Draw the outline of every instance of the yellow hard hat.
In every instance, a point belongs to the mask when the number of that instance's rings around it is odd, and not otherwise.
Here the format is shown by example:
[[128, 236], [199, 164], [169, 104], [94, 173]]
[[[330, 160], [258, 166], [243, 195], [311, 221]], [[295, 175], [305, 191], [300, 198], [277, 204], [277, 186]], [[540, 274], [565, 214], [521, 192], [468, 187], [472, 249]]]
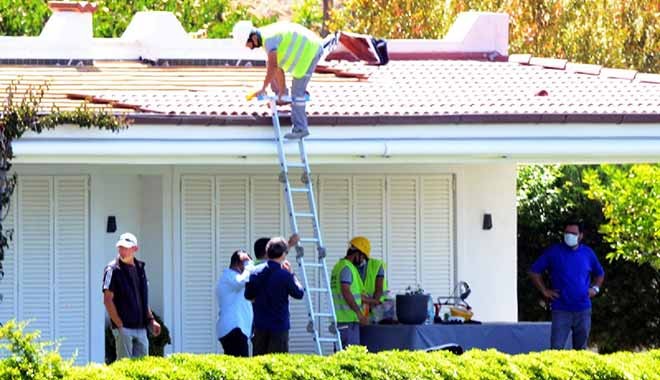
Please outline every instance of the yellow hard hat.
[[350, 244], [361, 252], [368, 258], [370, 257], [371, 247], [370, 241], [365, 237], [363, 236], [355, 236], [350, 242]]

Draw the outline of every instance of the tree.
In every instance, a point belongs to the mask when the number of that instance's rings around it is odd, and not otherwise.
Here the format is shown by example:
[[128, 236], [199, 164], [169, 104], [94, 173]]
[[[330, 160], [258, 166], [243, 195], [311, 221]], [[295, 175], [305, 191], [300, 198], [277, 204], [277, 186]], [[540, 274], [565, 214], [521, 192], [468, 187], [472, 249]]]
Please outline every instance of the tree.
[[536, 56], [564, 58], [577, 62], [600, 64], [607, 66], [623, 68], [633, 68], [641, 71], [660, 72], [660, 28], [658, 24], [660, 9], [657, 0], [617, 1], [546, 0], [392, 0], [345, 0], [341, 8], [335, 9], [331, 18], [331, 30], [346, 30], [389, 38], [440, 38], [444, 36], [460, 12], [473, 10], [478, 11], [504, 12], [510, 15], [510, 51], [514, 53], [530, 53]]
[[40, 133], [44, 130], [52, 129], [59, 125], [70, 124], [77, 125], [83, 128], [96, 128], [114, 131], [127, 127], [128, 121], [124, 118], [105, 111], [97, 111], [88, 109], [85, 104], [76, 110], [63, 112], [55, 108], [48, 111], [43, 108], [42, 100], [47, 86], [45, 84], [36, 88], [29, 87], [22, 93], [18, 91], [19, 83], [13, 80], [7, 88], [7, 97], [0, 113], [0, 272], [4, 275], [2, 268], [5, 251], [8, 247], [12, 232], [4, 229], [3, 222], [10, 203], [16, 182], [16, 176], [8, 177], [13, 157], [12, 142], [28, 131]]
[[[200, 32], [210, 38], [224, 38], [228, 37], [235, 22], [244, 19], [250, 19], [257, 25], [262, 25], [274, 21], [276, 17], [258, 17], [250, 13], [249, 8], [245, 6], [233, 4], [228, 0], [96, 0], [98, 7], [94, 15], [94, 36], [99, 37], [117, 37], [121, 35], [136, 12], [141, 11], [168, 11], [173, 12], [188, 32]], [[11, 36], [38, 35], [51, 13], [45, 0], [0, 0], [0, 33]]]
[[603, 211], [607, 222], [601, 226], [600, 231], [604, 236], [612, 251], [608, 254], [608, 258], [615, 259], [624, 259], [642, 264], [647, 263], [660, 271], [660, 165], [641, 165], [619, 166], [605, 165], [601, 167], [599, 171], [591, 170], [586, 172], [585, 181], [589, 186], [587, 193], [591, 199], [597, 200], [603, 204]]
[[567, 216], [581, 217], [585, 225], [585, 242], [595, 251], [605, 270], [605, 284], [600, 295], [593, 300], [593, 312], [591, 342], [602, 352], [660, 347], [660, 313], [654, 312], [660, 309], [660, 273], [648, 264], [640, 264], [628, 261], [606, 259], [605, 254], [611, 250], [609, 244], [598, 230], [605, 221], [602, 203], [587, 196], [586, 172], [593, 171], [606, 178], [605, 172], [600, 166], [546, 165], [519, 166], [518, 175], [518, 287], [519, 320], [549, 320], [547, 306], [529, 280], [527, 273], [531, 265], [546, 247], [560, 240], [564, 221]]

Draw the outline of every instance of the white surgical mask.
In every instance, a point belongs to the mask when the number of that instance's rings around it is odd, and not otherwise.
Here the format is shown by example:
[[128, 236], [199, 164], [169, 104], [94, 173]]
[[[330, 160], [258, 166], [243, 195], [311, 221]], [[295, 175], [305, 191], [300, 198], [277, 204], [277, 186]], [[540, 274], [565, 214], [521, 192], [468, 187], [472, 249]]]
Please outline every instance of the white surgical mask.
[[578, 245], [578, 235], [570, 233], [565, 233], [564, 236], [564, 243], [570, 247], [574, 247]]

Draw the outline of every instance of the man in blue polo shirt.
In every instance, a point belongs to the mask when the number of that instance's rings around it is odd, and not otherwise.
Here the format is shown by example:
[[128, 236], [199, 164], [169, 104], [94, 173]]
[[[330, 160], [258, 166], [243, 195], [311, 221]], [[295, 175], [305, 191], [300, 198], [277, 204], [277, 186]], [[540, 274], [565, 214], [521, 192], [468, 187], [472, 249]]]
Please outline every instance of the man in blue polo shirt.
[[304, 295], [303, 287], [296, 277], [292, 268], [286, 259], [289, 245], [283, 237], [271, 238], [266, 247], [268, 259], [267, 267], [259, 273], [251, 275], [245, 289], [245, 299], [254, 300], [254, 323], [253, 352], [254, 356], [272, 353], [286, 353], [290, 350], [288, 345], [290, 324], [289, 297], [296, 299], [302, 299]]
[[[583, 228], [580, 222], [570, 221], [565, 225], [563, 242], [554, 245], [547, 249], [536, 261], [532, 266], [529, 274], [534, 285], [543, 295], [547, 299], [551, 300], [552, 319], [551, 338], [551, 349], [564, 349], [569, 335], [572, 331], [573, 349], [586, 349], [591, 325], [591, 299], [599, 293], [604, 280], [604, 271], [592, 249], [580, 242], [583, 236]], [[542, 273], [549, 270], [552, 288], [548, 289], [543, 282]]]

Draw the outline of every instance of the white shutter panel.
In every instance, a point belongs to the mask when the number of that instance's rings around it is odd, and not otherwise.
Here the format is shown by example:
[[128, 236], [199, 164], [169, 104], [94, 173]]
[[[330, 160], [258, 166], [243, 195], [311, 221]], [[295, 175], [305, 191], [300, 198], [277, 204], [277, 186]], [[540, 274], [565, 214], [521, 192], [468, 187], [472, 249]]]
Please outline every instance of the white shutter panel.
[[386, 206], [385, 203], [385, 178], [373, 176], [355, 176], [353, 183], [353, 199], [354, 231], [353, 236], [365, 236], [371, 241], [371, 256], [375, 258], [385, 259], [385, 225]]
[[[291, 327], [290, 332], [290, 351], [298, 353], [312, 353], [316, 352], [315, 345], [312, 336], [307, 330], [307, 326], [309, 321], [307, 303], [306, 297], [300, 300], [290, 298]], [[305, 218], [297, 218], [299, 234], [303, 238], [314, 238], [313, 224], [311, 218], [303, 217]], [[308, 200], [306, 193], [294, 193], [294, 205], [296, 213], [307, 213], [311, 212]], [[318, 255], [316, 244], [308, 243], [303, 245], [305, 256], [307, 262], [316, 262]], [[303, 277], [301, 268], [297, 265], [296, 258], [296, 251], [294, 247], [289, 253], [288, 261], [294, 266], [298, 279], [303, 283]], [[291, 186], [299, 188], [307, 186], [301, 182], [298, 174], [301, 170], [296, 170], [296, 174], [290, 174]], [[317, 286], [317, 271], [309, 268], [306, 272], [308, 277], [309, 286]], [[285, 219], [287, 228], [286, 239], [291, 234], [291, 230], [288, 213], [288, 209], [285, 204], [286, 215]], [[312, 301], [318, 311], [318, 297]], [[318, 190], [314, 185], [315, 199], [318, 200]], [[313, 185], [317, 183], [316, 179], [319, 177], [312, 176]], [[320, 221], [321, 225], [321, 230], [323, 234], [323, 225]]]
[[[281, 235], [285, 229], [284, 227], [282, 209], [284, 205], [281, 184], [276, 176], [251, 177], [251, 226], [252, 224], [250, 242], [253, 244], [256, 240], [262, 237], [271, 237]], [[254, 257], [253, 245], [246, 247]]]
[[[326, 261], [328, 269], [328, 275], [331, 276], [332, 270], [339, 260], [345, 256], [348, 242], [351, 238], [352, 220], [351, 200], [352, 186], [352, 179], [348, 176], [321, 176], [320, 181], [320, 195], [319, 199], [320, 209], [321, 225], [327, 254]], [[327, 312], [328, 308], [328, 296], [323, 296], [320, 305], [322, 312]], [[328, 319], [323, 317], [320, 328], [327, 336]], [[331, 352], [332, 344], [327, 344], [324, 348], [324, 352]], [[327, 285], [323, 282], [319, 282], [324, 286]]]
[[55, 339], [53, 325], [53, 255], [53, 212], [51, 198], [53, 177], [42, 176], [19, 176], [18, 183], [19, 198], [18, 207], [19, 217], [18, 238], [20, 243], [18, 256], [20, 281], [19, 288], [19, 320], [31, 320], [29, 330], [41, 330], [41, 339], [51, 341]]
[[54, 177], [54, 234], [55, 238], [54, 251], [54, 268], [55, 276], [54, 297], [55, 315], [54, 322], [56, 338], [61, 340], [60, 350], [65, 359], [77, 352], [76, 361], [80, 364], [89, 361], [89, 319], [88, 246], [88, 193], [87, 189], [88, 177]]
[[249, 235], [249, 212], [250, 208], [248, 199], [249, 195], [249, 179], [246, 177], [224, 177], [218, 177], [216, 182], [217, 190], [218, 242], [216, 251], [217, 269], [218, 276], [223, 269], [229, 266], [231, 254], [238, 249], [244, 249], [250, 252]]
[[17, 202], [16, 200], [18, 191], [17, 188], [12, 198], [8, 209], [0, 210], [5, 218], [2, 222], [2, 228], [4, 235], [11, 239], [7, 241], [9, 246], [5, 249], [4, 259], [2, 263], [4, 273], [4, 277], [0, 281], [0, 292], [3, 297], [2, 302], [0, 302], [0, 323], [4, 323], [9, 320], [17, 318], [17, 307], [16, 296], [17, 274], [16, 245], [17, 237], [15, 224], [17, 211]]
[[418, 271], [419, 260], [418, 253], [419, 232], [418, 227], [418, 178], [413, 176], [389, 176], [388, 181], [388, 207], [389, 211], [387, 227], [388, 233], [388, 285], [394, 294], [404, 291], [409, 286], [419, 284]]
[[216, 352], [216, 339], [215, 322], [217, 318], [217, 310], [213, 309], [214, 301], [214, 290], [216, 282], [215, 273], [215, 215], [214, 211], [215, 193], [215, 178], [211, 176], [185, 176], [181, 178], [182, 242], [182, 277], [181, 291], [182, 351], [186, 352], [201, 353]]
[[422, 178], [421, 189], [421, 248], [422, 266], [421, 275], [423, 288], [436, 299], [441, 295], [447, 295], [451, 293], [453, 278], [453, 251], [452, 176], [426, 176]]

